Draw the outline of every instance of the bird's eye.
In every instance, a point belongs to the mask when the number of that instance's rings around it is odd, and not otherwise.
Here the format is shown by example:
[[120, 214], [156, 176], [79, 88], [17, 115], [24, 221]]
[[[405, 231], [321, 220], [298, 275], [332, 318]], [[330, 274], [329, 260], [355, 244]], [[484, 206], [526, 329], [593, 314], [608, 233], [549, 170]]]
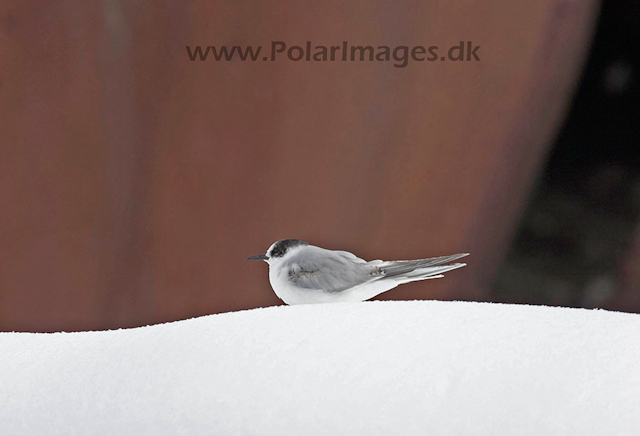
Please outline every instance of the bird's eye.
[[272, 248], [270, 257], [273, 257], [278, 258], [283, 256], [286, 252], [290, 245], [291, 240], [281, 240], [276, 243]]
[[276, 258], [284, 256], [289, 249], [289, 248], [296, 247], [302, 245], [306, 245], [308, 243], [294, 239], [284, 239], [286, 240], [281, 240], [274, 244], [269, 254], [268, 253], [269, 257], [274, 257]]

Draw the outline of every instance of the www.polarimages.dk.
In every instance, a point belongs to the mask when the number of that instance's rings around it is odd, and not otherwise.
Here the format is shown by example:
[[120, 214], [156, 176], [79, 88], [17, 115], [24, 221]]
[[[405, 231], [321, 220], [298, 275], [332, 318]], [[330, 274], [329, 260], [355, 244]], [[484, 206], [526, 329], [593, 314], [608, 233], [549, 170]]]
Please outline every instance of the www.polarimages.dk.
[[212, 46], [186, 46], [187, 53], [190, 61], [272, 61], [285, 60], [289, 61], [332, 62], [394, 62], [393, 67], [402, 68], [407, 66], [410, 61], [420, 62], [449, 61], [481, 61], [478, 52], [481, 46], [475, 45], [470, 41], [461, 41], [442, 50], [439, 46], [405, 45], [394, 46], [380, 45], [376, 46], [366, 45], [350, 45], [346, 40], [339, 45], [316, 45], [309, 41], [302, 45], [294, 45], [288, 46], [284, 41], [272, 41], [266, 54], [261, 45], [255, 46], [224, 45]]

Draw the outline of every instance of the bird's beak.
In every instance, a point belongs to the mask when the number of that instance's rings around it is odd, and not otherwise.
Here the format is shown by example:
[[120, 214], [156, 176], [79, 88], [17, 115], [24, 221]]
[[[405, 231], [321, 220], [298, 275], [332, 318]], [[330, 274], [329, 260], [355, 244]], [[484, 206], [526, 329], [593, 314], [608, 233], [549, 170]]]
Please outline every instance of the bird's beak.
[[268, 258], [266, 255], [262, 254], [258, 254], [247, 258], [246, 260], [268, 260]]

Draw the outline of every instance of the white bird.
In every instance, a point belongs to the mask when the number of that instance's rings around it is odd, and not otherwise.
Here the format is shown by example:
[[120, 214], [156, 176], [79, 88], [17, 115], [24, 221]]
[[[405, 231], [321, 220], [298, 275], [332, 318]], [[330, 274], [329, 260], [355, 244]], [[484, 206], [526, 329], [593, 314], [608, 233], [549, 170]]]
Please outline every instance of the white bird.
[[328, 250], [294, 239], [286, 239], [275, 242], [264, 254], [252, 256], [246, 260], [265, 260], [269, 265], [269, 280], [274, 291], [281, 300], [290, 305], [318, 303], [345, 302], [359, 302], [367, 300], [405, 283], [427, 279], [443, 277], [442, 273], [465, 266], [465, 263], [444, 264], [468, 255], [470, 253], [462, 253], [445, 256], [413, 260], [384, 261], [380, 260], [366, 261], [349, 252]]

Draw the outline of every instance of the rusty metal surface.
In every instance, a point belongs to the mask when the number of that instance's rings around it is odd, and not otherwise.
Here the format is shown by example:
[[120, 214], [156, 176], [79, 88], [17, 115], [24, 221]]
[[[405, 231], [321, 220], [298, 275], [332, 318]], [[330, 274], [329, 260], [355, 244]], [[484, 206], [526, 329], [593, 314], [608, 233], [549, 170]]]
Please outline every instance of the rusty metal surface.
[[[279, 303], [268, 284], [266, 265], [247, 264], [243, 258], [263, 251], [276, 239], [294, 237], [331, 248], [350, 250], [365, 258], [412, 258], [470, 251], [469, 266], [438, 282], [406, 285], [383, 298], [484, 299], [540, 164], [572, 94], [592, 31], [596, 3], [549, 0], [524, 4], [502, 1], [496, 3], [396, 2], [393, 6], [363, 2], [304, 5], [294, 2], [258, 2], [252, 7], [232, 2], [70, 2], [8, 2], [0, 4], [0, 209], [0, 330], [52, 331], [125, 327]], [[185, 45], [266, 44], [273, 39], [301, 43], [309, 39], [320, 43], [452, 45], [466, 39], [481, 45], [481, 62], [413, 63], [402, 69], [378, 63], [227, 62], [189, 62]]]

